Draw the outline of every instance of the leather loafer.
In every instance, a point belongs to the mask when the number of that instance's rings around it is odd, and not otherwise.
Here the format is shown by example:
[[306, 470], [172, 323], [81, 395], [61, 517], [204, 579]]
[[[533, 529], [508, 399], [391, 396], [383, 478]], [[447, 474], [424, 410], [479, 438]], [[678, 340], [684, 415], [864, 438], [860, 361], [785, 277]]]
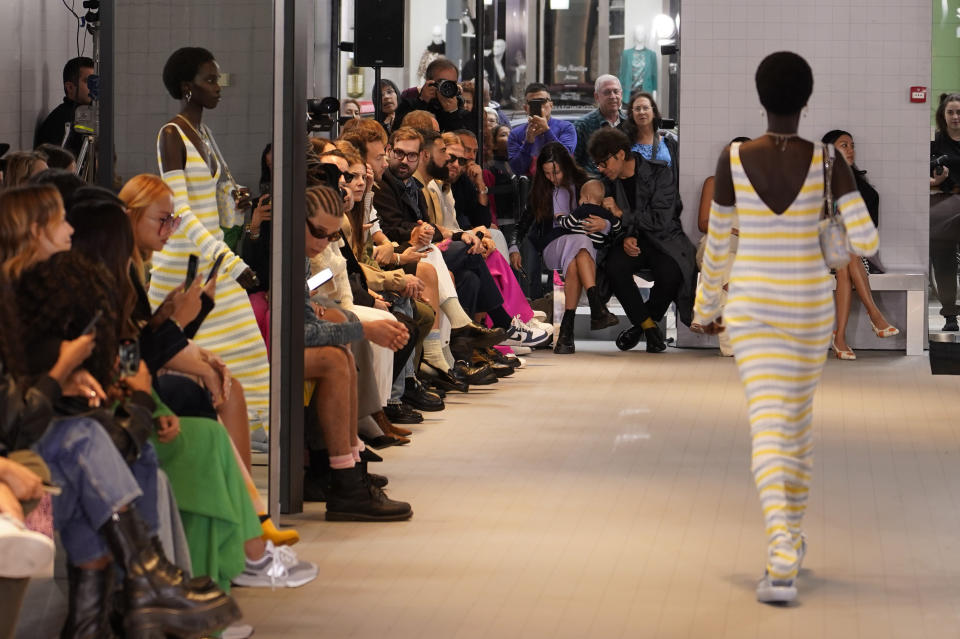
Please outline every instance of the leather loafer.
[[461, 379], [472, 385], [489, 385], [497, 382], [498, 378], [489, 365], [477, 366], [468, 366], [466, 362], [458, 359], [450, 373], [456, 378]]
[[648, 329], [644, 329], [644, 333], [646, 342], [646, 350], [650, 353], [657, 353], [666, 350], [667, 346], [661, 334], [658, 326], [653, 327]]
[[443, 410], [445, 408], [443, 400], [435, 394], [430, 392], [414, 377], [408, 377], [405, 381], [405, 388], [402, 398], [403, 402], [419, 410], [431, 412]]
[[618, 349], [622, 351], [628, 351], [634, 348], [639, 343], [641, 338], [644, 334], [644, 329], [638, 326], [631, 326], [620, 333], [617, 337], [615, 342]]
[[[408, 439], [384, 434], [376, 437], [371, 437], [360, 435], [359, 436], [366, 446], [372, 448], [379, 450], [393, 446], [402, 445], [411, 441]], [[401, 441], [405, 439], [407, 441]]]
[[494, 346], [500, 343], [506, 339], [506, 332], [500, 328], [487, 328], [471, 322], [465, 326], [456, 329], [452, 329], [450, 333], [450, 339], [451, 343], [457, 338], [466, 338], [470, 340], [473, 348], [484, 348]]
[[377, 424], [384, 433], [388, 435], [395, 435], [403, 437], [408, 437], [413, 434], [411, 430], [395, 426], [387, 416], [383, 410], [373, 413], [372, 416]]
[[498, 378], [502, 378], [507, 377], [513, 374], [514, 368], [504, 364], [500, 364], [487, 358], [482, 353], [476, 352], [472, 359], [472, 365], [477, 366], [488, 365]]
[[449, 372], [437, 368], [423, 360], [421, 370], [426, 372], [430, 377], [430, 383], [434, 386], [444, 391], [457, 391], [465, 393], [469, 390], [468, 383], [464, 380], [456, 378]]
[[394, 424], [419, 424], [423, 422], [423, 415], [404, 404], [388, 404], [384, 409], [385, 416]]
[[518, 368], [520, 365], [520, 360], [516, 357], [510, 357], [492, 347], [482, 350], [487, 359], [498, 364], [509, 366], [512, 368]]

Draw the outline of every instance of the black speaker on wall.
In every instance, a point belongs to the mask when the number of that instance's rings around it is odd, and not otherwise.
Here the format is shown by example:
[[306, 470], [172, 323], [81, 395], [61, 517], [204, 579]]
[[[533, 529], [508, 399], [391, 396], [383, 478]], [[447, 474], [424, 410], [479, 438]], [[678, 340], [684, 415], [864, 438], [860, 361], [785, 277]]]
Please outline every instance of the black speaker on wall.
[[355, 25], [354, 64], [363, 67], [404, 67], [404, 0], [355, 0]]

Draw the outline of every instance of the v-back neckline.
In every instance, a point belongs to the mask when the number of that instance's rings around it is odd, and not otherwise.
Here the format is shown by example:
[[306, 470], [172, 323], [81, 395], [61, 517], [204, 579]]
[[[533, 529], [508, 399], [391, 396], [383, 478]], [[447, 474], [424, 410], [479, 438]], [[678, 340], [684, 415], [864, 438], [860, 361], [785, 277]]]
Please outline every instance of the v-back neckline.
[[811, 158], [807, 161], [808, 168], [807, 173], [801, 185], [794, 196], [783, 210], [779, 212], [775, 211], [757, 190], [748, 173], [741, 154], [740, 149], [743, 143], [738, 143], [736, 150], [740, 165], [745, 177], [751, 188], [756, 194], [758, 198], [770, 212], [777, 216], [781, 216], [792, 208], [803, 193], [814, 174], [814, 161], [819, 147], [815, 142], [812, 146]]

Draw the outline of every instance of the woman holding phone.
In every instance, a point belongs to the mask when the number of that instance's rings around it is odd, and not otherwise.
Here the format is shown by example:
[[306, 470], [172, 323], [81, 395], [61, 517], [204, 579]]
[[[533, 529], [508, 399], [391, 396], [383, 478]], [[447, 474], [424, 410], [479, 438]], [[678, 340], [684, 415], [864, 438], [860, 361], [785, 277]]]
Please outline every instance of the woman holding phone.
[[217, 306], [206, 319], [196, 334], [196, 343], [220, 357], [244, 387], [251, 428], [267, 427], [269, 404], [269, 367], [265, 345], [245, 290], [255, 287], [257, 279], [252, 269], [226, 245], [221, 227], [221, 209], [231, 205], [222, 198], [218, 198], [218, 184], [225, 169], [217, 159], [210, 131], [201, 122], [204, 109], [215, 109], [220, 99], [219, 68], [212, 54], [205, 49], [189, 47], [176, 50], [167, 61], [163, 73], [164, 85], [173, 98], [181, 101], [181, 110], [161, 130], [158, 137], [158, 159], [162, 177], [174, 192], [175, 216], [181, 220], [162, 249], [154, 254], [149, 287], [149, 300], [157, 308], [169, 293], [184, 282], [189, 255], [199, 255], [199, 273], [206, 273], [220, 254], [226, 255], [219, 274]]

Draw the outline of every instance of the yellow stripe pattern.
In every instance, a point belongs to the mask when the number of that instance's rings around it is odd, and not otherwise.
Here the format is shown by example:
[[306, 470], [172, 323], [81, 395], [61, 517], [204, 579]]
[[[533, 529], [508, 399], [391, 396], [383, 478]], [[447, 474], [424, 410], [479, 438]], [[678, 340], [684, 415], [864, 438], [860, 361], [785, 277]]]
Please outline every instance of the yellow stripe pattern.
[[[798, 555], [812, 469], [812, 403], [829, 345], [835, 314], [832, 296], [832, 280], [819, 247], [817, 226], [822, 214], [824, 181], [822, 145], [815, 148], [806, 179], [794, 202], [780, 216], [773, 213], [756, 192], [741, 164], [739, 144], [733, 144], [729, 155], [736, 199], [734, 207], [712, 204], [694, 320], [705, 325], [722, 314], [746, 393], [752, 438], [752, 470], [759, 495], [768, 538], [767, 569], [773, 579], [792, 579], [797, 575]], [[838, 198], [837, 203], [853, 253], [868, 255], [878, 250], [878, 236], [857, 190]], [[735, 222], [739, 229], [739, 244], [735, 257], [729, 252], [731, 229]], [[724, 309], [722, 286], [729, 272], [729, 291]]]
[[156, 308], [170, 292], [184, 281], [189, 254], [199, 255], [198, 277], [206, 278], [217, 256], [227, 252], [218, 277], [215, 306], [202, 325], [195, 338], [199, 345], [217, 354], [226, 363], [234, 377], [242, 384], [252, 429], [268, 426], [269, 406], [269, 365], [265, 346], [247, 295], [235, 280], [248, 266], [224, 244], [216, 195], [216, 187], [220, 169], [213, 176], [205, 161], [181, 129], [175, 125], [169, 125], [177, 129], [186, 149], [186, 165], [184, 170], [162, 172], [158, 143], [158, 161], [164, 181], [173, 189], [176, 213], [182, 217], [180, 226], [167, 242], [163, 251], [153, 254], [149, 294], [150, 302]]

